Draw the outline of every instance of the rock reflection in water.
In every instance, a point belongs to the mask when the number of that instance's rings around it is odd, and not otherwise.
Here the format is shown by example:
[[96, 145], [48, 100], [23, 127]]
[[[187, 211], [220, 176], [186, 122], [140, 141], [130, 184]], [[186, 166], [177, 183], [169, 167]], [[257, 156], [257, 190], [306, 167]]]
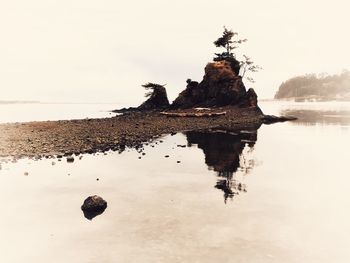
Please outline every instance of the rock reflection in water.
[[253, 150], [255, 143], [257, 140], [257, 129], [249, 129], [251, 130], [232, 131], [226, 130], [204, 131], [191, 131], [186, 133], [187, 140], [189, 146], [196, 144], [198, 148], [202, 149], [205, 155], [205, 162], [209, 168], [217, 172], [218, 179], [216, 183], [215, 188], [222, 190], [224, 193], [224, 200], [225, 202], [241, 192], [246, 192], [247, 188], [245, 184], [239, 181], [236, 175], [239, 171], [244, 176], [250, 172], [254, 165], [254, 161], [248, 157]]

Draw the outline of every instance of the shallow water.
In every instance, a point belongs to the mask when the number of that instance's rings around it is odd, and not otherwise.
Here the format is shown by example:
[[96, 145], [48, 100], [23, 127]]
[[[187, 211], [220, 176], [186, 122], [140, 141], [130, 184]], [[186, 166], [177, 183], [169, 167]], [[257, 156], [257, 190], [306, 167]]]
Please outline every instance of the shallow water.
[[121, 107], [115, 104], [79, 103], [5, 103], [0, 103], [0, 123], [19, 122], [58, 120], [78, 119], [93, 118], [103, 118], [108, 117], [115, 116], [115, 114], [110, 112], [112, 110]]
[[[266, 102], [261, 104], [263, 112], [276, 114], [289, 110], [301, 117], [298, 121], [263, 126], [258, 130], [220, 132], [212, 134], [195, 132], [165, 137], [146, 146], [143, 155], [134, 150], [117, 153], [86, 155], [80, 160], [77, 156], [73, 163], [51, 159], [38, 161], [21, 160], [16, 163], [2, 163], [0, 173], [0, 198], [3, 202], [0, 220], [1, 247], [0, 262], [337, 262], [349, 262], [350, 226], [350, 184], [349, 171], [350, 125], [347, 104], [293, 104]], [[80, 208], [85, 198], [97, 193], [109, 203], [104, 213], [91, 220], [85, 218]], [[305, 111], [317, 117], [303, 118]], [[336, 113], [331, 119], [323, 116], [331, 112]]]

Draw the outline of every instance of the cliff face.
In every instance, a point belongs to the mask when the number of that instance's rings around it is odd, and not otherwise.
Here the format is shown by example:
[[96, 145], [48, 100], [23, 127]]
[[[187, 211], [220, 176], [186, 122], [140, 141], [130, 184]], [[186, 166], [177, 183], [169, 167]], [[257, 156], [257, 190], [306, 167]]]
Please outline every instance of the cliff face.
[[[255, 106], [250, 104], [245, 87], [240, 76], [238, 76], [232, 68], [229, 62], [223, 61], [209, 62], [205, 68], [205, 74], [202, 81], [200, 83], [189, 80], [187, 81], [188, 85], [184, 91], [180, 93], [171, 106], [172, 109], [182, 109], [196, 107], [208, 107], [234, 105]], [[256, 95], [254, 91], [252, 93]]]

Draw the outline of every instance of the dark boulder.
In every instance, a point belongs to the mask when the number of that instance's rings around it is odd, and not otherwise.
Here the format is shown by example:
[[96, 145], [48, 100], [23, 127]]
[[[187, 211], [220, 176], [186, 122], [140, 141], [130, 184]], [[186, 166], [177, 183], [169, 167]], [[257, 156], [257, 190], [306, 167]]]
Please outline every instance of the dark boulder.
[[98, 215], [102, 214], [105, 210], [107, 207], [107, 202], [102, 198], [96, 195], [92, 196], [88, 196], [90, 197], [86, 198], [81, 208], [83, 212], [85, 217], [90, 220], [91, 220]]

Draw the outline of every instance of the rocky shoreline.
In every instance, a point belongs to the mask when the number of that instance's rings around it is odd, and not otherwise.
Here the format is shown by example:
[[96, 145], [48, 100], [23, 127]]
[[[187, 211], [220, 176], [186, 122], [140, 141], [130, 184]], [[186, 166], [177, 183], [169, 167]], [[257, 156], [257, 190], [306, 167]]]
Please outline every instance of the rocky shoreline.
[[231, 106], [214, 109], [218, 111], [226, 111], [225, 115], [209, 117], [188, 117], [182, 118], [170, 117], [163, 115], [159, 112], [134, 112], [110, 118], [100, 119], [92, 119], [74, 120], [0, 124], [0, 157], [14, 159], [18, 159], [27, 157], [36, 159], [45, 158], [53, 158], [65, 156], [70, 156], [88, 153], [104, 152], [109, 150], [118, 151], [122, 151], [128, 147], [140, 149], [144, 143], [149, 143], [153, 140], [163, 135], [180, 132], [215, 128], [236, 130], [243, 129], [250, 126], [260, 126], [264, 121], [264, 115], [258, 107], [242, 108]]

